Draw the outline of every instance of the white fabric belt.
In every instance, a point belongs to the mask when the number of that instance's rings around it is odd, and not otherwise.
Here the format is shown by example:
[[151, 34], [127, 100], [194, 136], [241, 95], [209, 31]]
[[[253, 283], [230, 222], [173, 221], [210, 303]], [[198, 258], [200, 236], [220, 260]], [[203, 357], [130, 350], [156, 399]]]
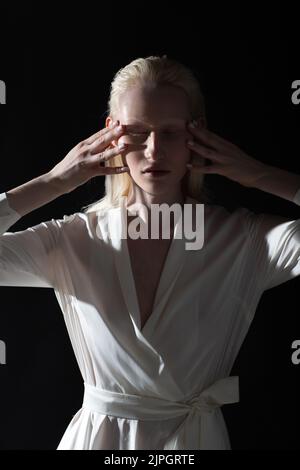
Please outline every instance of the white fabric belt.
[[[83, 403], [83, 408], [103, 414], [123, 418], [141, 420], [160, 420], [174, 418], [183, 415], [187, 415], [188, 420], [184, 420], [186, 425], [191, 424], [194, 429], [193, 421], [200, 415], [210, 413], [225, 404], [234, 403], [239, 402], [239, 389], [238, 376], [230, 376], [217, 381], [201, 392], [200, 394], [185, 402], [172, 401], [167, 399], [145, 396], [114, 392], [101, 389], [92, 385], [85, 383], [85, 389]], [[180, 434], [185, 435], [184, 429], [179, 429], [175, 437], [172, 438], [165, 448], [168, 449], [177, 449], [184, 445], [182, 439], [180, 439]]]

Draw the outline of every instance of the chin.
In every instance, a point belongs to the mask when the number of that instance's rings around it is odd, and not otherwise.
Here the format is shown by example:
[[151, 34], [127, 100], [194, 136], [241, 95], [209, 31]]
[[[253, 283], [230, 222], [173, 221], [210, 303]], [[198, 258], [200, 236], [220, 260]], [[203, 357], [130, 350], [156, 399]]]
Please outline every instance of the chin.
[[142, 177], [134, 178], [131, 174], [134, 183], [147, 193], [150, 193], [154, 195], [158, 195], [164, 193], [173, 187], [177, 187], [181, 184], [182, 176], [180, 175], [177, 176], [175, 180], [174, 174], [167, 174], [166, 176], [160, 177]]

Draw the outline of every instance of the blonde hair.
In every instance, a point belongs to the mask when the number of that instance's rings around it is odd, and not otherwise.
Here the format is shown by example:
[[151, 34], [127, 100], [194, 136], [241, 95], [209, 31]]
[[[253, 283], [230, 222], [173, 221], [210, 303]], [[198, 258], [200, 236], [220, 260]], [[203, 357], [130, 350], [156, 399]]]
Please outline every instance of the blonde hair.
[[[192, 71], [182, 64], [164, 55], [163, 57], [155, 56], [135, 59], [116, 73], [111, 84], [110, 97], [108, 103], [108, 114], [113, 120], [117, 120], [118, 111], [119, 97], [130, 88], [138, 84], [153, 82], [158, 85], [161, 84], [179, 87], [184, 90], [188, 99], [192, 119], [201, 119], [205, 126], [207, 124], [204, 99], [199, 83]], [[120, 199], [124, 196], [128, 196], [132, 182], [131, 177], [126, 173], [115, 175], [105, 175], [105, 195], [99, 200], [83, 207], [85, 213], [103, 210], [120, 206]], [[182, 187], [184, 194], [189, 196], [200, 202], [209, 202], [209, 192], [204, 185], [204, 175], [194, 172], [187, 171], [182, 181]], [[121, 154], [106, 162], [106, 165], [112, 167], [124, 165]], [[199, 162], [199, 156], [196, 161]]]

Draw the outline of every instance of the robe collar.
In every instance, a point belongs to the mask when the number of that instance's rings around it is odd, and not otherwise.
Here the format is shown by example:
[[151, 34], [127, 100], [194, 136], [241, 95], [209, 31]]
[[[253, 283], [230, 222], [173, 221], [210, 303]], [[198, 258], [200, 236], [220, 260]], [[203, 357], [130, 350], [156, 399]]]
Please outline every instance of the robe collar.
[[[174, 224], [174, 234], [171, 242], [160, 278], [156, 293], [152, 312], [142, 329], [141, 326], [141, 318], [138, 300], [127, 242], [126, 235], [127, 211], [126, 207], [127, 203], [127, 197], [123, 196], [119, 207], [108, 210], [108, 228], [111, 245], [113, 250], [116, 269], [119, 279], [123, 295], [131, 320], [136, 331], [142, 335], [148, 335], [156, 329], [168, 298], [171, 294], [184, 263], [186, 250], [185, 243], [191, 241], [185, 238], [184, 230], [181, 231], [181, 217], [175, 217]], [[192, 204], [197, 203], [197, 201], [187, 196], [184, 203]], [[175, 238], [182, 233], [181, 238]]]

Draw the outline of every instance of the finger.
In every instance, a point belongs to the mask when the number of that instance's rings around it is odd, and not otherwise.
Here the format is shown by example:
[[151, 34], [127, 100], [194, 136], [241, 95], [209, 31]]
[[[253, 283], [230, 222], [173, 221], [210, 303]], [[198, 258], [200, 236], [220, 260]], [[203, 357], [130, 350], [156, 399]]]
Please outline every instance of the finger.
[[109, 127], [106, 127], [102, 129], [94, 134], [85, 139], [84, 142], [89, 145], [91, 144], [97, 139], [101, 136], [107, 133], [112, 129], [116, 128], [116, 125], [118, 121], [115, 121], [114, 124]]
[[88, 165], [88, 168], [93, 171], [94, 176], [101, 175], [117, 174], [121, 173], [128, 172], [130, 171], [128, 166], [120, 166], [116, 167], [106, 166], [105, 161], [102, 157], [102, 154], [98, 154], [88, 158], [86, 161], [86, 165]]
[[198, 154], [210, 160], [217, 161], [223, 160], [222, 159], [222, 155], [219, 154], [219, 153], [212, 149], [210, 149], [202, 145], [197, 142], [192, 141], [188, 140], [190, 141], [187, 141], [187, 146], [192, 150], [193, 150], [196, 155]]
[[100, 167], [101, 169], [101, 174], [106, 175], [116, 174], [125, 173], [127, 172], [128, 173], [130, 172], [129, 167], [125, 166], [123, 167]]
[[[97, 154], [94, 154], [86, 159], [87, 163], [91, 165], [95, 164], [97, 166], [101, 166], [104, 168], [105, 166], [105, 162], [112, 158], [125, 152], [127, 147], [127, 145], [123, 143], [119, 146], [115, 147], [112, 149], [108, 149], [104, 151]], [[113, 167], [105, 167], [107, 168], [115, 168]]]
[[90, 145], [89, 150], [92, 154], [97, 153], [102, 150], [106, 148], [111, 144], [113, 140], [117, 140], [124, 132], [125, 130], [125, 126], [121, 125], [114, 128], [110, 129], [105, 133], [101, 134], [98, 138], [94, 140], [94, 142]]
[[111, 127], [106, 127], [102, 129], [86, 139], [84, 142], [88, 145], [92, 145], [95, 144], [100, 143], [104, 140], [104, 143], [109, 142], [121, 135], [121, 130], [123, 130], [123, 126], [117, 126], [116, 124]]
[[204, 143], [217, 150], [224, 150], [230, 147], [234, 147], [234, 144], [224, 139], [206, 128], [202, 127], [202, 128], [193, 127], [189, 126], [189, 130], [191, 131], [192, 135], [194, 135], [203, 141]]
[[97, 161], [104, 162], [120, 154], [124, 153], [127, 149], [127, 144], [123, 143], [120, 145], [110, 149], [106, 149], [105, 151], [97, 153], [98, 154], [92, 154], [92, 156], [99, 160]]

